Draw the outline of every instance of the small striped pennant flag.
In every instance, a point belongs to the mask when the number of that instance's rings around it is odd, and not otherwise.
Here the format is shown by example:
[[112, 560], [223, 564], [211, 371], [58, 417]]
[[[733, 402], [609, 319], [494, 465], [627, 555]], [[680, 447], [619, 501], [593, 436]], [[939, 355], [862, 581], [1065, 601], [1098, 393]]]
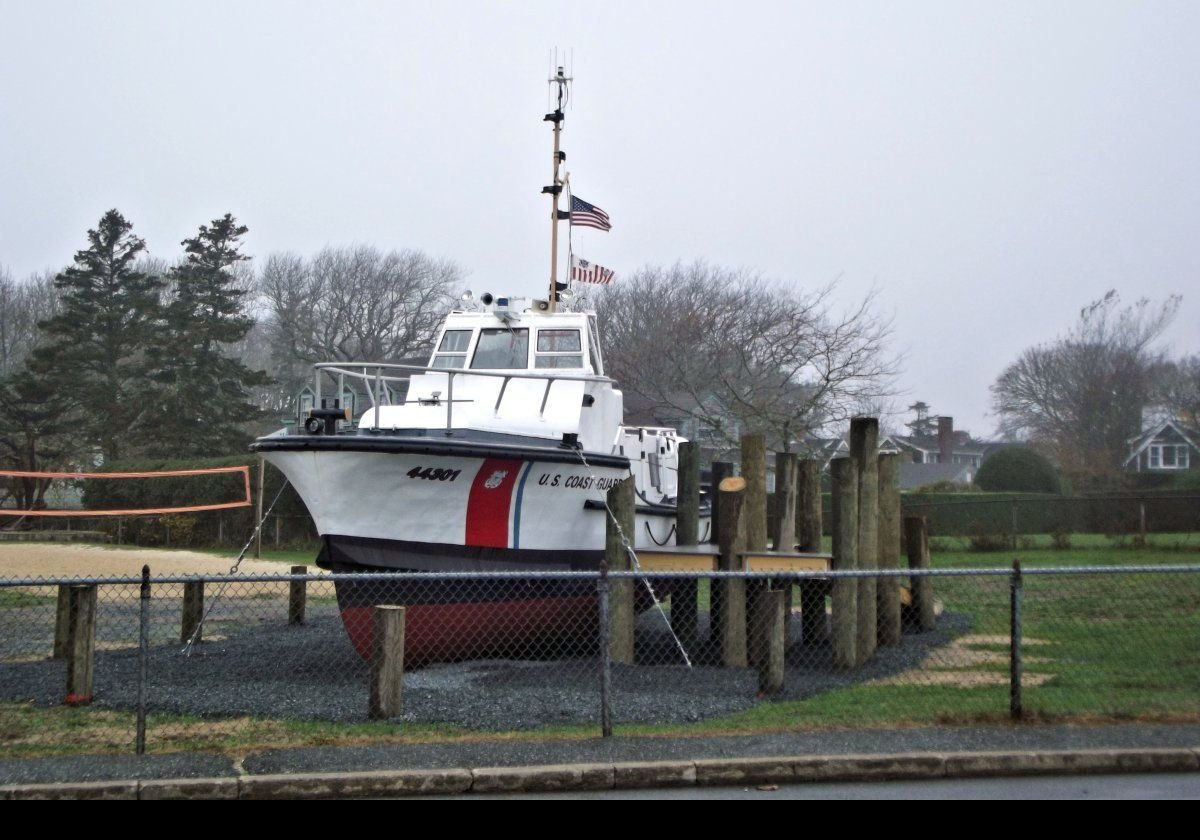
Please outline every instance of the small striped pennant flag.
[[584, 259], [571, 255], [571, 281], [598, 284], [610, 284], [615, 276], [614, 271]]

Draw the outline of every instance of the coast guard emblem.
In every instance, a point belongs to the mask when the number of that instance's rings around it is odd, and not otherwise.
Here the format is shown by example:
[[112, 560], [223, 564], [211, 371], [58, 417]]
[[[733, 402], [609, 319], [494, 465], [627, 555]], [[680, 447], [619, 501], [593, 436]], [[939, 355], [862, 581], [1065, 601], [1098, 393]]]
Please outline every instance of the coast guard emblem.
[[492, 474], [484, 483], [484, 487], [487, 489], [494, 489], [501, 485], [501, 484], [507, 475], [507, 470], [495, 470]]

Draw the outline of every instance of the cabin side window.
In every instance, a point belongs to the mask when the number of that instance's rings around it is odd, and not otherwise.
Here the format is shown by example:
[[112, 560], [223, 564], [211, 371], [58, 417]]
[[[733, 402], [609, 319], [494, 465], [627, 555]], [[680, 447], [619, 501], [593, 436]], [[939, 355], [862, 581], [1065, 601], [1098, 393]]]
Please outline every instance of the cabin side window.
[[472, 330], [446, 330], [433, 357], [431, 367], [447, 369], [456, 368], [462, 368], [466, 366], [466, 356], [472, 336]]
[[471, 365], [472, 369], [524, 369], [528, 367], [528, 329], [489, 328], [481, 330]]
[[544, 369], [551, 368], [564, 368], [577, 369], [583, 367], [583, 358], [580, 331], [576, 329], [542, 329], [538, 331], [535, 367]]

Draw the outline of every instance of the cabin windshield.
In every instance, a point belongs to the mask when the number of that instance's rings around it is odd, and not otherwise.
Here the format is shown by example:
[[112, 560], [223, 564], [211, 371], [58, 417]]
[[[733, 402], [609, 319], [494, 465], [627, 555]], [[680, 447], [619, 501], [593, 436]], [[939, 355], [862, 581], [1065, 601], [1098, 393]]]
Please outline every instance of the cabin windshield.
[[525, 328], [516, 329], [500, 328], [486, 328], [481, 330], [471, 365], [471, 369], [526, 369], [528, 364], [529, 330]]
[[535, 361], [535, 368], [583, 368], [583, 363], [581, 338], [579, 329], [539, 329], [538, 334]]

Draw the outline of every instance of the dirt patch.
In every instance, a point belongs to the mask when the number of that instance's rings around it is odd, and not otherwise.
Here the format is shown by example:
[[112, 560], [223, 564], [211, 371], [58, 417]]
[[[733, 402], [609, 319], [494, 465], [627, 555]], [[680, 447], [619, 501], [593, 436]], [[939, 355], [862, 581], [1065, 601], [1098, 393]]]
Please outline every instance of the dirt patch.
[[[194, 551], [52, 543], [0, 543], [0, 578], [49, 577], [137, 577], [145, 563], [150, 565], [152, 575], [223, 574], [228, 572], [233, 559]], [[281, 562], [245, 559], [238, 570], [245, 574], [276, 574], [289, 572], [289, 565]]]
[[[946, 685], [964, 688], [1008, 684], [1009, 673], [984, 666], [1006, 666], [1009, 661], [1009, 653], [992, 650], [980, 650], [973, 646], [984, 645], [1008, 645], [1009, 637], [1001, 635], [976, 635], [961, 636], [948, 645], [929, 654], [914, 668], [884, 679], [873, 681], [876, 685]], [[1039, 686], [1054, 678], [1052, 673], [1024, 673], [1021, 680], [1025, 685]], [[1025, 655], [1022, 661], [1028, 665], [1045, 665], [1054, 663], [1051, 658]], [[1027, 638], [1022, 640], [1023, 645], [1036, 646], [1048, 644], [1047, 640]]]

